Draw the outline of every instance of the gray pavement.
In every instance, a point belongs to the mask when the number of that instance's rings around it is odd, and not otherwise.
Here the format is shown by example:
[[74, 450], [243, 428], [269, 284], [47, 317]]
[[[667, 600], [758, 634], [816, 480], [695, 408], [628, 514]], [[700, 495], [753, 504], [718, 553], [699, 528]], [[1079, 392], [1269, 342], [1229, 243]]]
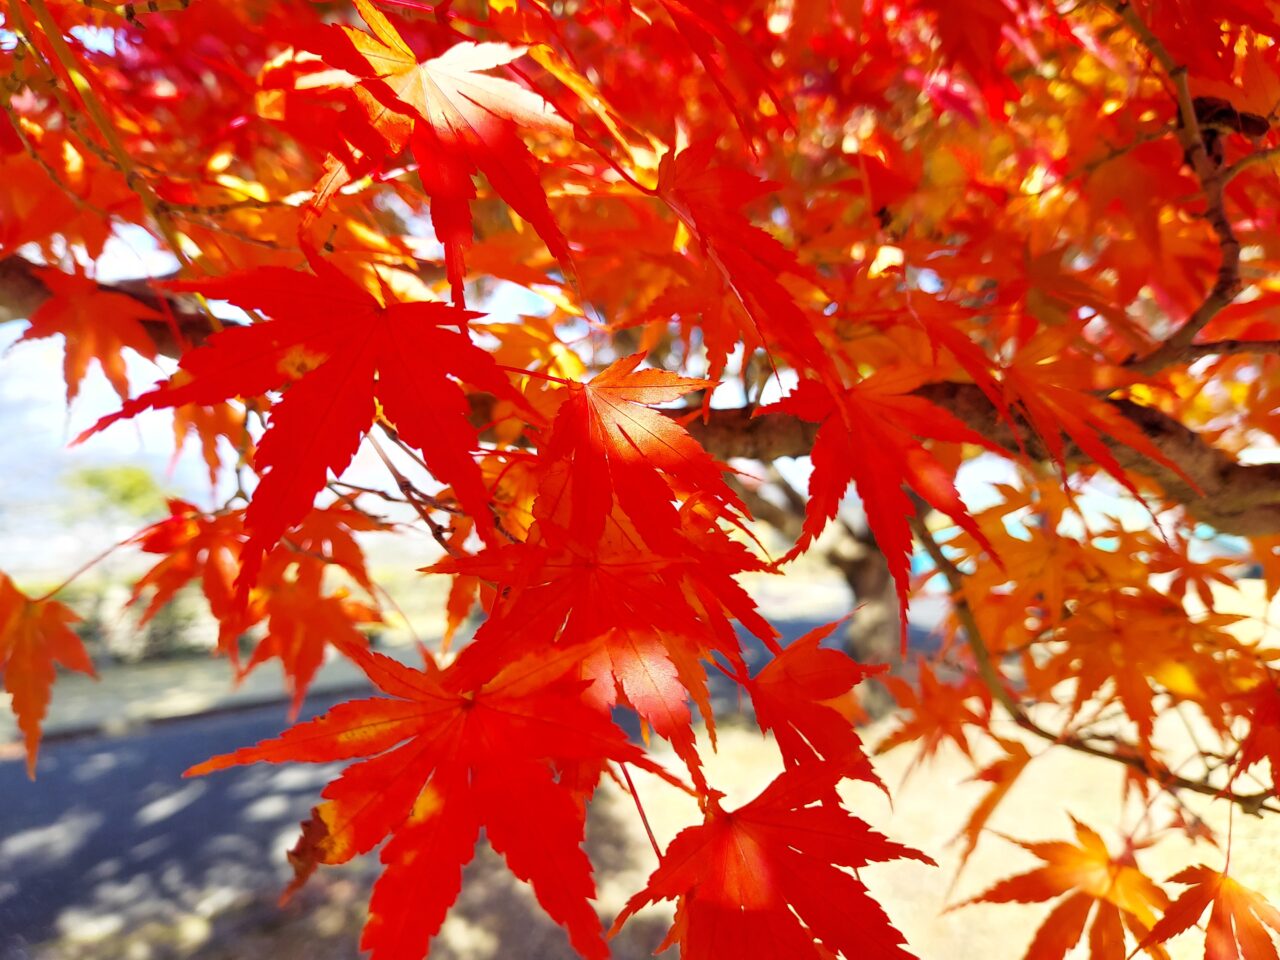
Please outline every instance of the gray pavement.
[[[287, 877], [283, 854], [295, 841], [297, 828], [338, 766], [258, 765], [184, 781], [181, 772], [202, 759], [275, 735], [287, 725], [287, 706], [268, 673], [234, 691], [228, 687], [226, 663], [200, 659], [109, 670], [98, 685], [60, 681], [35, 782], [28, 782], [17, 749], [0, 759], [0, 795], [6, 799], [0, 818], [0, 960], [25, 960], [36, 955], [33, 945], [57, 939], [111, 936], [145, 924], [210, 913], [248, 898], [272, 897]], [[327, 664], [306, 704], [303, 717], [321, 713], [336, 701], [372, 692], [367, 680], [345, 660]], [[715, 671], [709, 672], [718, 714], [731, 715], [741, 709], [737, 688]], [[787, 643], [821, 622], [795, 619], [781, 625]], [[761, 645], [745, 644], [753, 670], [768, 657]], [[636, 737], [640, 728], [628, 711], [619, 711], [618, 721]], [[411, 646], [392, 649], [407, 662], [417, 654]]]

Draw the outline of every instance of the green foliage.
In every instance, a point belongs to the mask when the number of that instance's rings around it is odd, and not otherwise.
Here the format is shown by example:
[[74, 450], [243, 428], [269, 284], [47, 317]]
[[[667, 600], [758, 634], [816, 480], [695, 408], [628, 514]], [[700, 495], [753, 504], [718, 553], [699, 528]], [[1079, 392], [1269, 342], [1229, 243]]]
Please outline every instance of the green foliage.
[[69, 471], [62, 480], [72, 496], [67, 505], [68, 513], [75, 519], [85, 519], [106, 514], [129, 520], [144, 520], [163, 513], [167, 495], [150, 471], [144, 467], [132, 464], [115, 464], [103, 466], [85, 466]]

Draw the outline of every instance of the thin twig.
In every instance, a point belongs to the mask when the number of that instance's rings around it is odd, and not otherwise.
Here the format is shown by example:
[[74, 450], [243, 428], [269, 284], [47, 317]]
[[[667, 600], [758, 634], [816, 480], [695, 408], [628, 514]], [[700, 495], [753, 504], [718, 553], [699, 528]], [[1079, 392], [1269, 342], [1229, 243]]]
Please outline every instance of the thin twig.
[[619, 761], [619, 766], [628, 789], [641, 819], [650, 843], [656, 857], [661, 861], [662, 857], [661, 850], [652, 829], [633, 782], [626, 764]]
[[[397, 432], [385, 422], [379, 421], [379, 426], [385, 435], [403, 452], [427, 473], [431, 472], [425, 461], [417, 451], [400, 438]], [[444, 512], [459, 515], [465, 513], [460, 506], [447, 503], [433, 496], [415, 488], [414, 496], [434, 509]]]
[[[74, 53], [64, 38], [62, 31], [43, 0], [27, 0], [42, 28], [53, 52], [80, 97], [91, 120], [104, 139], [129, 188], [137, 194], [174, 255], [184, 267], [191, 268], [192, 262], [184, 248], [180, 237], [150, 182], [140, 173], [133, 159], [121, 140], [102, 101], [81, 69]], [[196, 293], [195, 298], [215, 331], [220, 331], [223, 326], [202, 295]], [[15, 22], [21, 30], [26, 26], [15, 16]]]
[[1164, 71], [1172, 83], [1181, 121], [1175, 132], [1186, 157], [1202, 187], [1206, 201], [1205, 217], [1216, 234], [1221, 255], [1217, 278], [1209, 293], [1184, 324], [1153, 352], [1131, 363], [1132, 368], [1145, 373], [1154, 373], [1180, 361], [1184, 351], [1207, 324], [1239, 295], [1242, 287], [1240, 272], [1241, 245], [1226, 212], [1224, 190], [1228, 171], [1216, 165], [1207, 152], [1196, 113], [1187, 68], [1175, 58], [1127, 0], [1104, 0], [1105, 5], [1126, 24]]
[[1254, 165], [1271, 161], [1280, 158], [1280, 147], [1273, 147], [1255, 151], [1240, 159], [1221, 173], [1222, 182], [1224, 186], [1246, 169]]
[[122, 547], [127, 545], [134, 541], [135, 537], [131, 536], [108, 547], [84, 563], [74, 571], [59, 584], [38, 597], [34, 598], [32, 602], [39, 603], [49, 600], [68, 586], [85, 573], [104, 560], [114, 552]]
[[415, 510], [428, 527], [434, 539], [450, 556], [459, 557], [462, 553], [448, 540], [448, 530], [431, 516], [429, 506], [422, 501], [430, 498], [418, 491], [414, 485], [395, 465], [374, 435], [370, 433], [366, 437], [377, 454], [394, 478], [398, 488], [407, 501]]
[[[336, 480], [328, 482], [327, 486], [337, 495], [347, 497], [354, 495], [363, 495], [374, 496], [388, 503], [412, 505], [408, 499], [396, 496], [384, 490], [356, 485], [343, 481]], [[347, 493], [343, 493], [335, 488], [344, 488]]]

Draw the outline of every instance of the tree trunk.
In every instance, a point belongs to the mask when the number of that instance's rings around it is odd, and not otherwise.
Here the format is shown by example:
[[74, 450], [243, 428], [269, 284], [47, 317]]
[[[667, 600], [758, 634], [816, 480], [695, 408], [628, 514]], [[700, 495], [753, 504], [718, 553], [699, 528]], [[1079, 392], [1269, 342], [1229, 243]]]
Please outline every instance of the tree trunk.
[[[827, 557], [828, 561], [840, 571], [852, 591], [856, 608], [846, 632], [846, 648], [855, 659], [864, 664], [885, 663], [895, 672], [902, 666], [900, 625], [896, 590], [884, 556], [869, 535], [851, 536]], [[895, 703], [884, 686], [877, 683], [865, 683], [858, 688], [861, 704], [873, 720], [894, 709]]]

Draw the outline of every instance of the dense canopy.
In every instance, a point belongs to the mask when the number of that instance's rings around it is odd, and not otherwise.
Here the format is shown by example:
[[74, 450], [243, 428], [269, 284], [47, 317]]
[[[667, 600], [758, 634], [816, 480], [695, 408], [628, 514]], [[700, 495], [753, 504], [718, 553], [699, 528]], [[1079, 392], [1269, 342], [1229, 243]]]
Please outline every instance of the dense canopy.
[[[1222, 803], [1249, 814], [1280, 810], [1279, 647], [1217, 607], [1223, 588], [1250, 566], [1270, 599], [1280, 588], [1280, 178], [1280, 5], [1270, 0], [548, 0], [148, 0], [0, 0], [0, 321], [27, 321], [24, 339], [64, 337], [67, 403], [96, 364], [121, 398], [81, 440], [147, 410], [172, 410], [177, 443], [197, 442], [214, 482], [234, 476], [232, 497], [206, 506], [181, 501], [130, 541], [155, 561], [135, 587], [150, 616], [188, 582], [200, 584], [235, 672], [279, 657], [296, 708], [326, 654], [352, 658], [379, 691], [190, 772], [242, 763], [352, 761], [325, 790], [291, 857], [299, 877], [384, 846], [363, 944], [377, 960], [418, 960], [443, 922], [481, 832], [586, 958], [609, 955], [583, 839], [584, 811], [600, 781], [645, 768], [695, 797], [705, 818], [675, 837], [613, 928], [646, 902], [677, 902], [669, 938], [687, 959], [910, 955], [857, 871], [870, 862], [930, 856], [874, 832], [840, 797], [848, 780], [878, 780], [853, 726], [858, 691], [885, 681], [904, 709], [885, 746], [959, 747], [993, 788], [961, 836], [968, 857], [1000, 799], [1045, 751], [1073, 749], [1124, 765], [1147, 814], [1116, 826], [1119, 846], [1079, 823], [1073, 840], [1023, 844], [1044, 864], [987, 890], [986, 901], [1054, 904], [1027, 955], [1058, 960], [1079, 940], [1094, 958], [1154, 955], [1209, 909], [1207, 958], [1273, 959], [1280, 917], [1215, 848], [1165, 883], [1134, 856], [1169, 832], [1204, 833], [1193, 811]], [[900, 629], [913, 590], [942, 588], [952, 602], [936, 662], [885, 674], [841, 650], [831, 627], [785, 646], [740, 581], [744, 573], [792, 577], [796, 559], [855, 527], [857, 502]], [[483, 611], [474, 639], [409, 667], [366, 646], [382, 600], [360, 550], [390, 501], [409, 507], [440, 548], [426, 575], [451, 578], [446, 633]], [[64, 605], [0, 577], [0, 664], [33, 772], [56, 667], [93, 671]], [[703, 770], [716, 730], [708, 669], [741, 686], [743, 706], [777, 747], [776, 778], [757, 798], [732, 810]], [[342, 476], [363, 444], [387, 463], [384, 488], [353, 487]], [[169, 264], [153, 275], [115, 281], [125, 243]], [[1200, 730], [1190, 761], [1166, 734], [1172, 716]], [[807, 494], [797, 489], [769, 463], [808, 456]], [[637, 715], [653, 743], [630, 740], [616, 721]], [[744, 637], [769, 651], [763, 666], [748, 665]], [[126, 357], [160, 364], [153, 384]], [[753, 517], [790, 537], [780, 549]], [[653, 759], [669, 743], [680, 769]]]

